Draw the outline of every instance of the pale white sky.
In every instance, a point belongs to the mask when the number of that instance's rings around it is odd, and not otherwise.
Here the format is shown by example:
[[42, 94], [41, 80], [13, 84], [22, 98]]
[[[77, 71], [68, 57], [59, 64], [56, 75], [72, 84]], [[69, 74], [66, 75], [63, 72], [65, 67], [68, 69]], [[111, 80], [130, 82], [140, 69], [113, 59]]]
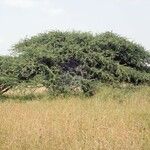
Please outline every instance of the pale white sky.
[[148, 50], [150, 50], [150, 0], [0, 0], [0, 54], [9, 54], [8, 50], [12, 48], [10, 47], [21, 39], [25, 38], [38, 33], [47, 31], [52, 30], [70, 30], [98, 32], [99, 33], [107, 31], [112, 31], [119, 34], [127, 37], [141, 44]]

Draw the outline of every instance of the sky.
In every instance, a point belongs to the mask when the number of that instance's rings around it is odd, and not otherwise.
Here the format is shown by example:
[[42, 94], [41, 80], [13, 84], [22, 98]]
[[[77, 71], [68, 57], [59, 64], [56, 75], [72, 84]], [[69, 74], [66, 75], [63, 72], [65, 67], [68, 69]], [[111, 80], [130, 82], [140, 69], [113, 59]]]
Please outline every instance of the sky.
[[95, 33], [99, 33], [107, 31], [111, 31], [119, 34], [126, 37], [130, 40], [134, 41], [144, 46], [146, 50], [150, 50], [150, 0], [0, 0], [0, 55], [5, 55], [9, 54], [11, 49], [13, 45], [22, 39], [41, 33], [53, 30], [70, 31], [86, 31]]

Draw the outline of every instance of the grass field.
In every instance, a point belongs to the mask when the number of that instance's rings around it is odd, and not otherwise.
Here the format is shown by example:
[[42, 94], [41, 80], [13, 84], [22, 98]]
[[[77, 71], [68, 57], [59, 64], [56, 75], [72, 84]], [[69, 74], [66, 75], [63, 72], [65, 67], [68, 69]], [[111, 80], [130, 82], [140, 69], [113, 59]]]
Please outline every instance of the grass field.
[[33, 101], [25, 101], [21, 102], [19, 99], [9, 97], [4, 101], [0, 103], [0, 150], [149, 150], [150, 148], [150, 87], [141, 87], [134, 89], [127, 88], [121, 89], [115, 89], [111, 87], [102, 87], [94, 97], [88, 98], [77, 96], [72, 96], [53, 98], [53, 99], [47, 96], [39, 97], [35, 97]]

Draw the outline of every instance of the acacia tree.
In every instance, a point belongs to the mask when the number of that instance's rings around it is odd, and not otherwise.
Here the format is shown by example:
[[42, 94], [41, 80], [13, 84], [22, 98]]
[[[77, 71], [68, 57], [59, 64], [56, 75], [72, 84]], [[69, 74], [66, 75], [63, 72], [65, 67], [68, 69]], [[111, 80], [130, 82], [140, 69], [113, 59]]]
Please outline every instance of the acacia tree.
[[69, 90], [71, 91], [73, 87], [81, 87], [84, 93], [92, 94], [93, 83], [104, 82], [110, 83], [115, 82], [125, 82], [132, 83], [136, 85], [145, 83], [150, 84], [150, 76], [149, 72], [150, 68], [147, 64], [149, 64], [150, 56], [149, 52], [145, 51], [143, 47], [124, 38], [114, 33], [108, 32], [101, 34], [94, 35], [90, 33], [70, 32], [65, 32], [55, 31], [38, 35], [22, 41], [15, 45], [13, 51], [17, 53], [21, 61], [24, 64], [19, 74], [19, 80], [23, 80], [27, 81], [37, 79], [35, 78], [40, 77], [40, 80], [37, 80], [37, 83], [47, 87], [53, 91], [58, 92], [64, 92]]
[[86, 95], [92, 95], [95, 87], [95, 83], [106, 82], [110, 84], [116, 82], [126, 82], [131, 83], [136, 85], [141, 84], [150, 84], [150, 68], [148, 64], [150, 64], [150, 53], [146, 51], [143, 47], [135, 43], [129, 41], [125, 38], [121, 37], [114, 33], [108, 32], [101, 34], [94, 35], [90, 33], [72, 32], [65, 32], [55, 31], [38, 35], [24, 40], [20, 42], [13, 47], [13, 52], [17, 53], [15, 57], [11, 56], [0, 57], [0, 93], [2, 94], [21, 83], [34, 83], [34, 86], [42, 85], [48, 88], [51, 92], [59, 94], [60, 93], [70, 92], [77, 88], [82, 90]]

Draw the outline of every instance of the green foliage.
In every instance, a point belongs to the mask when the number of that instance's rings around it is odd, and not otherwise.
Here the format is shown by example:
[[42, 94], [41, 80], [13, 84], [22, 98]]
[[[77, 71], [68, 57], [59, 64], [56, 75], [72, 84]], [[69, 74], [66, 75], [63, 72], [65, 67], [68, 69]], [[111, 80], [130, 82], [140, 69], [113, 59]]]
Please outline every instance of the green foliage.
[[25, 82], [36, 81], [36, 85], [40, 84], [48, 88], [51, 92], [59, 94], [73, 91], [77, 89], [83, 92], [88, 95], [93, 95], [96, 84], [102, 82], [111, 84], [119, 82], [124, 82], [131, 83], [136, 85], [141, 84], [150, 84], [150, 67], [146, 64], [150, 64], [150, 54], [141, 46], [115, 34], [110, 32], [94, 35], [90, 33], [72, 32], [66, 32], [54, 31], [52, 32], [44, 33], [19, 42], [19, 43], [14, 46], [13, 50], [17, 55], [17, 61], [18, 61], [16, 77], [20, 82]]
[[17, 70], [16, 65], [15, 58], [11, 57], [0, 57], [0, 95], [6, 92], [14, 86], [17, 85], [18, 81], [16, 74], [16, 68]]

